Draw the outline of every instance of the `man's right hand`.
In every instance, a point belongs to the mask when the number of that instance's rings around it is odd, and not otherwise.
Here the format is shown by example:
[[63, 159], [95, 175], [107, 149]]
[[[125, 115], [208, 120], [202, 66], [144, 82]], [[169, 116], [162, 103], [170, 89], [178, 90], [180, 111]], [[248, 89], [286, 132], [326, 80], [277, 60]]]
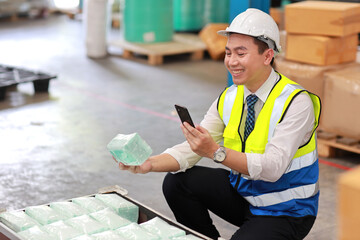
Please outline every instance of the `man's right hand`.
[[152, 169], [152, 165], [150, 160], [148, 158], [143, 164], [136, 166], [128, 166], [122, 163], [119, 163], [119, 169], [122, 170], [126, 170], [131, 172], [135, 174], [139, 173], [141, 174], [145, 174], [151, 171]]
[[[129, 166], [125, 165], [122, 163], [118, 163], [119, 167], [119, 169], [124, 170], [130, 171], [131, 172], [137, 174], [137, 173], [144, 174], [151, 172], [175, 172], [179, 170], [180, 168], [179, 164], [175, 158], [174, 158], [170, 155], [166, 153], [164, 154], [157, 155], [155, 156], [151, 156], [142, 164], [138, 166]], [[117, 162], [114, 157], [113, 158], [115, 162]]]

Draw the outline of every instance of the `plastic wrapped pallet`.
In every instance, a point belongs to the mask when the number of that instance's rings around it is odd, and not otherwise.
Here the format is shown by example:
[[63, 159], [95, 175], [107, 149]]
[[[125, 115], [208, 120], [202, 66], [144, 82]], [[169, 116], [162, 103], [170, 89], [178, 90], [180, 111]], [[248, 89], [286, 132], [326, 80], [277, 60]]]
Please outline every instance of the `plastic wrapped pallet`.
[[141, 226], [141, 227], [146, 229], [148, 231], [159, 236], [163, 239], [171, 239], [174, 237], [184, 236], [186, 234], [185, 231], [171, 225], [166, 222], [158, 217], [156, 217], [152, 219], [139, 225]]
[[23, 231], [34, 226], [39, 226], [40, 224], [35, 220], [28, 215], [23, 211], [11, 211], [7, 212], [4, 212], [0, 214], [0, 221], [16, 232]]
[[341, 136], [360, 140], [360, 113], [359, 109], [360, 101], [360, 64], [355, 64], [354, 66], [330, 72], [325, 74], [324, 100], [325, 104], [322, 110], [322, 127], [325, 131], [337, 134]]
[[328, 36], [343, 36], [357, 34], [359, 31], [360, 17], [359, 19], [360, 11], [360, 4], [356, 3], [335, 2], [323, 1], [302, 1], [302, 2], [286, 5], [285, 10], [285, 29], [288, 33], [321, 35]]
[[125, 40], [129, 42], [146, 43], [168, 42], [172, 41], [174, 32], [172, 19], [173, 17], [173, 1], [165, 0], [123, 0], [121, 6], [123, 10], [123, 35]]
[[132, 222], [136, 222], [138, 221], [139, 213], [139, 207], [116, 194], [96, 194], [95, 197], [96, 198], [104, 202], [107, 206], [112, 208], [113, 209], [121, 216], [131, 221]]
[[173, 0], [173, 27], [175, 31], [197, 31], [202, 29], [205, 24], [204, 12], [205, 4], [205, 0], [197, 0], [195, 1], [191, 0]]
[[229, 20], [230, 0], [220, 0], [222, 1], [216, 0], [205, 0], [204, 11], [204, 18], [205, 24], [208, 23], [225, 23], [229, 22]]
[[110, 27], [110, 4], [108, 4], [108, 0], [86, 0], [85, 3], [84, 13], [85, 19], [84, 19], [86, 42], [86, 48], [87, 56], [94, 58], [104, 58], [107, 54], [107, 32]]
[[287, 60], [297, 61], [310, 64], [323, 65], [329, 65], [342, 63], [355, 61], [357, 52], [358, 40], [358, 35], [354, 34], [342, 37], [331, 37], [314, 35], [310, 35], [292, 34], [288, 33], [286, 43], [287, 44], [286, 49], [285, 55]]

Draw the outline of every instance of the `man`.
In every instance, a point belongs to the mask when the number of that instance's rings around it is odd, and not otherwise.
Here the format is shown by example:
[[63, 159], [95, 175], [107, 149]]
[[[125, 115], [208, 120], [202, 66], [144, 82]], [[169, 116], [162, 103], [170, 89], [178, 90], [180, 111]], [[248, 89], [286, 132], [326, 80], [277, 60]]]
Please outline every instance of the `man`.
[[[211, 106], [200, 125], [194, 128], [185, 122], [180, 126], [187, 141], [167, 150], [162, 154], [150, 157], [142, 166], [131, 167], [120, 164], [120, 169], [129, 170], [135, 173], [163, 171], [178, 173], [168, 173], [164, 180], [163, 187], [164, 195], [178, 222], [214, 239], [220, 236], [209, 215], [208, 210], [239, 228], [230, 239], [303, 239], [311, 229], [317, 214], [319, 194], [318, 181], [319, 174], [315, 130], [318, 124], [320, 112], [320, 101], [318, 97], [306, 91], [299, 85], [273, 70], [272, 65], [274, 55], [280, 51], [278, 26], [269, 15], [257, 9], [249, 9], [237, 16], [226, 30], [218, 32], [228, 38], [224, 63], [233, 78], [234, 85], [226, 89]], [[204, 156], [231, 169], [199, 167], [194, 165]], [[223, 141], [223, 146], [218, 145]]]

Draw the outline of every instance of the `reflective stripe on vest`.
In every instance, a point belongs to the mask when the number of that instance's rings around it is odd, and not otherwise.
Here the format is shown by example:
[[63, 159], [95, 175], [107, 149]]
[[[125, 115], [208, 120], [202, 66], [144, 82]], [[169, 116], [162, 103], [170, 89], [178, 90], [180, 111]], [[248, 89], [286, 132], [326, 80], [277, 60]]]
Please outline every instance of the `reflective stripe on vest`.
[[315, 195], [319, 192], [319, 185], [317, 181], [315, 184], [306, 185], [288, 189], [280, 192], [270, 193], [265, 194], [258, 196], [250, 196], [244, 197], [248, 202], [254, 206], [261, 207], [263, 207], [277, 204], [292, 200], [293, 199], [302, 199], [309, 198]]
[[237, 93], [237, 89], [238, 89], [236, 85], [233, 85], [227, 90], [224, 101], [223, 117], [223, 121], [226, 126], [228, 125], [230, 118], [231, 113], [235, 100]]
[[268, 133], [268, 142], [272, 138], [275, 130], [275, 128], [279, 121], [283, 113], [282, 110], [284, 108], [286, 101], [291, 94], [292, 94], [295, 89], [302, 89], [304, 88], [299, 85], [293, 84], [289, 84], [284, 87], [284, 88], [280, 95], [276, 98], [270, 120], [269, 132]]
[[315, 150], [309, 153], [299, 157], [295, 158], [291, 161], [291, 163], [285, 172], [285, 174], [290, 172], [293, 171], [298, 170], [302, 168], [307, 167], [313, 164], [317, 159], [318, 154], [316, 148]]

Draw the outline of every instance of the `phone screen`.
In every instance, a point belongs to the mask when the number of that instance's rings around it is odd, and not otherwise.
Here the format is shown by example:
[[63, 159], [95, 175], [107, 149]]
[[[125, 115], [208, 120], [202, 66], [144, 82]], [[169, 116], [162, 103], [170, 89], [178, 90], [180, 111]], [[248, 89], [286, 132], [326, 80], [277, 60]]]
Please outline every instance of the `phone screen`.
[[195, 126], [192, 120], [187, 108], [186, 107], [175, 104], [175, 107], [178, 114], [182, 123], [185, 122], [189, 123], [191, 126], [195, 128]]

